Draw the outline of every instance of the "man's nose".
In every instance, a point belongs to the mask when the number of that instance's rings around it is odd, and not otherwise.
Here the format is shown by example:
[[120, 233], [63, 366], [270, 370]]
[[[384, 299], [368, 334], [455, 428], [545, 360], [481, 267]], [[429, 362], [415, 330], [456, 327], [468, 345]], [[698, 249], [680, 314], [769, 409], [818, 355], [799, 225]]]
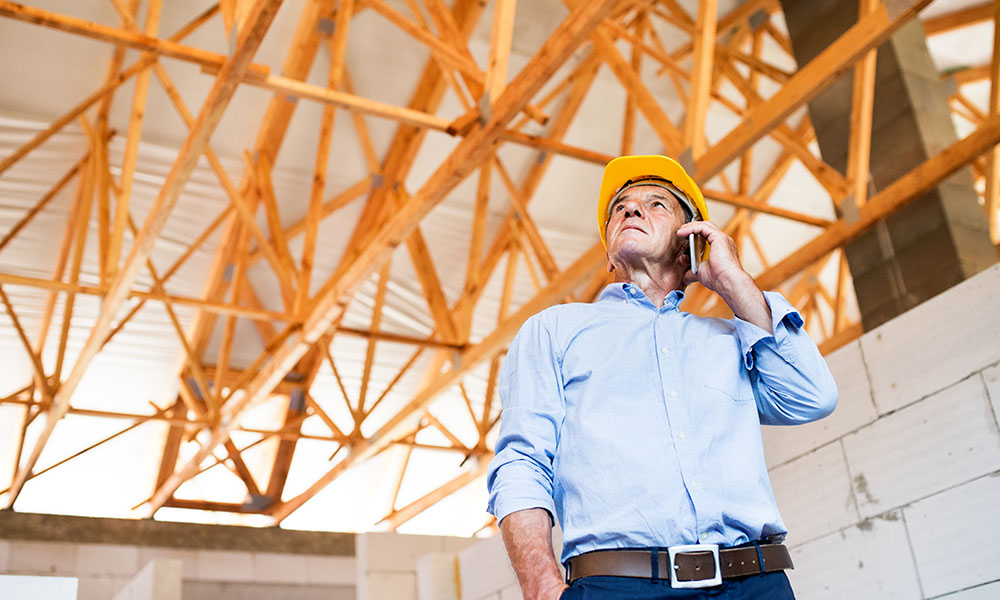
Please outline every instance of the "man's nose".
[[642, 218], [641, 208], [641, 204], [639, 202], [632, 200], [628, 200], [623, 204], [624, 214], [625, 218], [633, 217]]

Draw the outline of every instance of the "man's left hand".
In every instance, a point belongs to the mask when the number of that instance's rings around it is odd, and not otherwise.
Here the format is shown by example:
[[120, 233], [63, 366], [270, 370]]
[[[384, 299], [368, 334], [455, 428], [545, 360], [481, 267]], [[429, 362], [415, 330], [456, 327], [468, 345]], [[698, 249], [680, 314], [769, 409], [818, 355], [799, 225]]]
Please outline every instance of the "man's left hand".
[[694, 221], [683, 224], [677, 231], [677, 235], [685, 239], [691, 234], [699, 235], [706, 239], [711, 247], [708, 260], [698, 263], [697, 274], [691, 272], [688, 258], [681, 258], [688, 267], [683, 279], [684, 284], [698, 282], [721, 297], [733, 311], [736, 316], [753, 323], [767, 331], [771, 331], [770, 310], [760, 290], [752, 278], [743, 268], [740, 262], [735, 240], [710, 221]]
[[734, 240], [711, 221], [694, 221], [683, 224], [676, 233], [686, 241], [691, 233], [702, 236], [711, 246], [708, 260], [699, 263], [697, 275], [691, 272], [687, 259], [685, 263], [689, 267], [684, 276], [684, 285], [699, 282], [710, 290], [722, 294], [728, 291], [733, 286], [746, 285], [747, 280], [753, 281], [742, 267], [738, 255], [738, 250]]

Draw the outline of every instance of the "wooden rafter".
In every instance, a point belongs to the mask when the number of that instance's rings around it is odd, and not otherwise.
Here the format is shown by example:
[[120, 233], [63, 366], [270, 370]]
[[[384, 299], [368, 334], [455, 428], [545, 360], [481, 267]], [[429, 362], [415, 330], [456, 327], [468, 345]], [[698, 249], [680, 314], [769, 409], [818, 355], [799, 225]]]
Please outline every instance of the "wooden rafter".
[[237, 85], [250, 65], [251, 60], [280, 4], [280, 0], [257, 0], [249, 20], [249, 26], [241, 35], [235, 52], [222, 66], [192, 130], [185, 142], [150, 213], [139, 234], [125, 263], [112, 282], [100, 314], [83, 349], [70, 375], [61, 385], [42, 431], [27, 461], [19, 468], [10, 492], [8, 505], [12, 505], [57, 423], [65, 413], [74, 390], [111, 328], [113, 319], [129, 293], [131, 287], [172, 209], [231, 98]]
[[[849, 271], [840, 246], [962, 164], [971, 163], [987, 184], [987, 208], [996, 216], [995, 168], [996, 102], [985, 113], [958, 90], [952, 97], [954, 109], [979, 130], [865, 203], [874, 47], [927, 2], [861, 3], [862, 19], [826, 52], [794, 74], [777, 67], [761, 51], [766, 36], [790, 54], [789, 38], [755, 13], [778, 11], [777, 0], [748, 0], [720, 19], [709, 1], [689, 16], [675, 0], [594, 3], [564, 0], [575, 12], [542, 52], [507, 85], [515, 0], [494, 2], [489, 60], [478, 65], [468, 42], [486, 2], [466, 0], [405, 0], [411, 14], [403, 16], [388, 0], [307, 0], [280, 76], [252, 63], [230, 81], [274, 91], [241, 183], [231, 181], [207, 141], [201, 149], [230, 203], [170, 268], [159, 274], [147, 256], [138, 263], [150, 273], [151, 290], [123, 283], [117, 266], [127, 233], [114, 222], [128, 203], [143, 120], [145, 82], [154, 75], [192, 133], [199, 127], [160, 60], [175, 59], [200, 65], [204, 73], [223, 75], [226, 58], [180, 43], [196, 24], [164, 40], [156, 38], [156, 10], [141, 27], [136, 21], [138, 0], [111, 0], [121, 24], [113, 27], [0, 1], [0, 14], [115, 44], [104, 85], [13, 154], [0, 160], [0, 175], [90, 107], [98, 106], [87, 154], [0, 239], [0, 252], [76, 178], [78, 186], [52, 278], [0, 272], [0, 285], [33, 287], [49, 293], [38, 337], [33, 346], [3, 288], [1, 299], [32, 360], [31, 383], [0, 402], [25, 406], [25, 427], [39, 415], [71, 414], [166, 421], [170, 424], [151, 506], [271, 514], [278, 523], [347, 470], [392, 446], [406, 446], [384, 523], [397, 527], [482, 474], [483, 461], [408, 506], [396, 507], [402, 481], [422, 448], [482, 460], [491, 452], [486, 437], [497, 423], [496, 388], [503, 350], [526, 316], [552, 303], [575, 298], [590, 302], [610, 280], [600, 246], [591, 247], [567, 269], [560, 269], [539, 229], [528, 208], [555, 155], [602, 166], [616, 154], [638, 150], [636, 129], [647, 124], [670, 154], [690, 149], [706, 198], [737, 208], [723, 229], [760, 257], [765, 287], [784, 287], [827, 353], [860, 334], [862, 325], [851, 321]], [[73, 298], [81, 293], [113, 301], [136, 300], [122, 317], [94, 329], [88, 348], [105, 346], [150, 299], [164, 306], [184, 353], [179, 394], [173, 406], [152, 416], [74, 408], [59, 387], [73, 313]], [[430, 57], [408, 104], [399, 106], [356, 94], [347, 65], [347, 39], [354, 13], [367, 8], [429, 50]], [[814, 135], [807, 117], [793, 128], [786, 119], [839, 75], [853, 68], [856, 78], [848, 177], [841, 175], [810, 150]], [[322, 104], [307, 206], [290, 226], [288, 204], [276, 198], [270, 178], [297, 98]], [[438, 262], [420, 220], [473, 171], [477, 176], [463, 286], [456, 302], [447, 302], [444, 288], [457, 280]], [[586, 148], [563, 141], [602, 63], [620, 84], [626, 97], [619, 148]], [[405, 242], [434, 332], [407, 336], [381, 330], [392, 255]], [[839, 202], [851, 197], [862, 208], [861, 224], [833, 221], [769, 203], [779, 184], [797, 161]], [[336, 270], [322, 282], [315, 264], [323, 221], [364, 195], [364, 208]], [[817, 227], [818, 237], [783, 261], [769, 261], [754, 226], [762, 213]], [[178, 485], [220, 464], [244, 481], [249, 498], [243, 503], [174, 498]], [[328, 166], [343, 150], [333, 142], [337, 111], [350, 118], [367, 175], [345, 189], [332, 190]], [[331, 468], [304, 491], [281, 502], [298, 440], [330, 443]], [[107, 140], [115, 134], [107, 122], [113, 92], [132, 77], [138, 82], [124, 133], [124, 158], [120, 178], [111, 178]], [[167, 294], [164, 285], [206, 240], [222, 232], [201, 294]], [[321, 363], [327, 361], [354, 422], [342, 429], [309, 390]], [[431, 131], [455, 135], [456, 148], [423, 185], [414, 185], [410, 172]], [[411, 353], [373, 403], [372, 373], [382, 366], [375, 346], [382, 341], [411, 345]], [[371, 327], [359, 330], [339, 323], [354, 295], [379, 269]], [[244, 410], [276, 395], [287, 399], [282, 421], [264, 428], [239, 425]], [[238, 319], [249, 320], [266, 348], [249, 366], [234, 364]], [[252, 0], [227, 0], [194, 20], [199, 24], [221, 10], [227, 30], [245, 33]], [[672, 123], [650, 77], [651, 64], [665, 74], [688, 112], [682, 122]], [[487, 283], [499, 282], [499, 318], [493, 332], [471, 331]], [[936, 33], [994, 17], [994, 3], [924, 21]], [[704, 135], [708, 108], [725, 107], [743, 123], [709, 148]], [[474, 427], [475, 443], [452, 420], [432, 403], [450, 392], [461, 399]], [[367, 340], [363, 361], [334, 360], [329, 346], [336, 334]], [[242, 453], [270, 438], [277, 448], [269, 475], [250, 470]], [[285, 304], [279, 310], [247, 274], [250, 268], [271, 267]], [[706, 289], [693, 285], [685, 309], [721, 316], [726, 307]], [[92, 243], [98, 248], [101, 284], [85, 285], [80, 278], [83, 248]], [[765, 154], [753, 146], [764, 135], [779, 143], [780, 154], [753, 190]], [[53, 321], [59, 332], [58, 365], [47, 374], [41, 352]], [[322, 45], [331, 59], [324, 86], [305, 81]], [[571, 47], [591, 44], [559, 81], [546, 82]], [[491, 182], [500, 183], [512, 205], [496, 227]], [[388, 146], [366, 128], [371, 115], [398, 127]], [[666, 21], [683, 33], [669, 51], [650, 22]], [[997, 62], [949, 75], [958, 83], [989, 77]], [[464, 113], [459, 119], [443, 118], [442, 98], [450, 90]], [[426, 426], [440, 431], [447, 443], [417, 443], [415, 433]], [[196, 439], [200, 448], [194, 460], [177, 463], [182, 443]], [[179, 306], [195, 307], [195, 318], [184, 332], [176, 312]], [[837, 260], [836, 286], [818, 280], [830, 260]], [[420, 364], [423, 382], [406, 390], [400, 382]], [[469, 381], [487, 372], [481, 408]], [[301, 426], [309, 416], [323, 422], [326, 430], [306, 433]], [[772, 98], [762, 98], [760, 79], [782, 86]], [[237, 431], [260, 437], [240, 448], [229, 435]], [[133, 65], [123, 65], [125, 47], [144, 53]], [[69, 300], [60, 322], [54, 313], [59, 293]], [[530, 161], [502, 146], [513, 143], [534, 154]], [[522, 306], [514, 300], [534, 288], [535, 296]], [[13, 484], [24, 485], [22, 466]], [[547, 94], [532, 98], [544, 82]]]

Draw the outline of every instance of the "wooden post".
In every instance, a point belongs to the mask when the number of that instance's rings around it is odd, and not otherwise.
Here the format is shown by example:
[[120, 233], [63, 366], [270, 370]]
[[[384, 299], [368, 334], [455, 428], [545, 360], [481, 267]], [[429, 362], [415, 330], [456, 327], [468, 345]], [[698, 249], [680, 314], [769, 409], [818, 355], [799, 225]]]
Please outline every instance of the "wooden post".
[[699, 0], [697, 18], [693, 35], [694, 47], [691, 81], [691, 92], [684, 124], [684, 140], [686, 147], [691, 149], [692, 160], [699, 159], [705, 150], [705, 135], [704, 126], [710, 99], [712, 73], [715, 51], [717, 16], [717, 0]]

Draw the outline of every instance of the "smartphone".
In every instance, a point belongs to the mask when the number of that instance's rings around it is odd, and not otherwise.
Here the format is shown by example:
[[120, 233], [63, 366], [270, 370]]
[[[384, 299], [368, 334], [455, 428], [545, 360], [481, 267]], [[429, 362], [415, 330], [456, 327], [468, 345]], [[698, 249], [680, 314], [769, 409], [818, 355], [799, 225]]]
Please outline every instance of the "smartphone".
[[693, 274], [697, 274], [700, 261], [703, 251], [704, 238], [700, 235], [691, 232], [688, 237], [688, 248], [690, 260], [690, 267]]

